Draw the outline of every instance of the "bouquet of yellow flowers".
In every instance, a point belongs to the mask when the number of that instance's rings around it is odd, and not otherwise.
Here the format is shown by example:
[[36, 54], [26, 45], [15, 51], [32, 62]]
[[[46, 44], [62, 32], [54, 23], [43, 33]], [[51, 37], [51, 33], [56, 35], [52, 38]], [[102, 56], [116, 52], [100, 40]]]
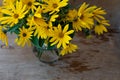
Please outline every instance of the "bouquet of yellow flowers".
[[82, 3], [78, 9], [71, 9], [71, 7], [69, 3], [69, 0], [9, 0], [3, 0], [3, 3], [1, 7], [0, 5], [0, 40], [6, 44], [7, 46], [8, 44], [7, 32], [14, 33], [18, 36], [17, 37], [15, 40], [15, 43], [17, 43], [17, 45], [24, 47], [26, 44], [29, 45], [33, 44], [32, 45], [39, 49], [42, 49], [43, 47], [47, 49], [54, 49], [52, 48], [59, 49], [60, 51], [59, 55], [64, 55], [68, 53], [71, 53], [77, 49], [77, 45], [71, 43], [71, 39], [72, 40], [75, 33], [76, 32], [80, 31], [89, 33], [94, 32], [99, 35], [102, 34], [104, 33], [102, 32], [107, 32], [107, 30], [106, 26], [109, 26], [108, 20], [106, 20], [104, 16], [107, 13], [102, 8], [95, 6], [91, 6], [84, 2], [83, 5]]

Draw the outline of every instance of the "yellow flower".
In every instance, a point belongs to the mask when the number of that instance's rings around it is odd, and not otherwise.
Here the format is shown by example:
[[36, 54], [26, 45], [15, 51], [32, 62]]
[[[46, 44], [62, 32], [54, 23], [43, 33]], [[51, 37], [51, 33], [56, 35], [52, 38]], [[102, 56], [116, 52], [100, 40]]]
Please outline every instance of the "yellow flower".
[[29, 15], [27, 19], [27, 23], [26, 24], [31, 27], [35, 26], [34, 25], [33, 23], [34, 17], [35, 16]]
[[40, 5], [36, 10], [34, 14], [35, 15], [29, 15], [27, 19], [27, 25], [31, 26], [35, 26], [36, 25], [37, 26], [42, 23], [38, 22], [41, 21], [42, 17], [42, 8], [40, 8]]
[[0, 18], [4, 15], [1, 13], [2, 9], [2, 7], [0, 7]]
[[107, 20], [102, 20], [99, 22], [97, 22], [97, 24], [94, 29], [96, 34], [101, 35], [99, 34], [103, 34], [103, 32], [107, 32], [107, 30], [105, 26], [110, 26], [110, 25]]
[[49, 29], [50, 29], [48, 25], [45, 21], [45, 20], [38, 18], [35, 19], [35, 20], [37, 24], [35, 27], [35, 31], [34, 36], [38, 35], [37, 36], [38, 38], [42, 37], [40, 38], [45, 39], [48, 37], [49, 33]]
[[64, 7], [68, 4], [68, 0], [44, 0], [42, 1], [46, 3], [41, 6], [44, 8], [44, 12], [47, 13], [45, 12], [50, 12], [50, 14], [53, 14], [55, 12], [59, 12], [60, 8]]
[[[70, 21], [71, 23], [72, 21], [73, 29], [77, 31], [80, 30], [81, 32], [82, 28], [81, 25], [82, 20], [81, 22], [79, 16], [78, 18], [78, 14], [77, 10], [73, 9], [75, 10], [69, 10], [67, 16], [66, 15], [66, 20]], [[74, 15], [73, 16], [73, 14], [74, 14]]]
[[78, 11], [78, 15], [81, 23], [80, 24], [82, 28], [86, 28], [90, 29], [93, 24], [94, 26], [93, 17], [92, 19], [93, 16], [92, 11], [97, 7], [95, 6], [89, 7], [88, 8], [89, 4], [83, 3], [79, 9]]
[[82, 31], [82, 27], [80, 27], [85, 25], [81, 24], [84, 22], [82, 21], [78, 18], [77, 18], [73, 21], [72, 25], [73, 23], [73, 29], [77, 31], [79, 30]]
[[65, 47], [67, 48], [63, 48], [60, 53], [63, 57], [65, 54], [72, 53], [74, 51], [76, 51], [77, 47], [78, 49], [77, 45], [75, 45], [70, 43]]
[[2, 9], [1, 12], [7, 16], [4, 16], [0, 18], [1, 24], [9, 24], [10, 26], [14, 26], [13, 25], [18, 23], [19, 20], [25, 17], [25, 14], [29, 11], [26, 10], [26, 6], [25, 5], [23, 6], [22, 2], [20, 2], [16, 1], [15, 5], [16, 5], [15, 7], [12, 3], [11, 5], [10, 3], [11, 9]]
[[26, 5], [27, 5], [27, 9], [30, 10], [31, 9], [33, 13], [34, 11], [34, 10], [38, 9], [36, 7], [37, 5], [41, 5], [37, 2], [35, 1], [37, 0], [21, 0], [25, 6]]
[[52, 22], [55, 22], [57, 20], [55, 19], [59, 17], [59, 15], [55, 14], [53, 14], [50, 19], [49, 22], [49, 26], [52, 27]]
[[102, 16], [106, 14], [105, 10], [103, 10], [100, 8], [96, 8], [93, 12], [93, 16], [95, 20], [100, 21], [100, 19], [106, 19]]
[[67, 26], [66, 24], [63, 30], [62, 29], [61, 25], [59, 23], [58, 27], [54, 27], [54, 29], [50, 32], [52, 33], [51, 37], [52, 37], [50, 40], [50, 42], [52, 42], [51, 46], [57, 44], [57, 48], [60, 48], [62, 44], [63, 49], [64, 48], [66, 47], [66, 43], [67, 45], [71, 39], [72, 39], [69, 35], [73, 33], [74, 31], [75, 30], [71, 30], [67, 31], [69, 27], [68, 23]]
[[6, 44], [7, 47], [8, 45], [8, 40], [7, 36], [2, 30], [2, 26], [0, 26], [0, 39], [2, 42]]
[[35, 17], [42, 18], [42, 13], [43, 9], [39, 6], [36, 10], [34, 14]]
[[[77, 18], [78, 18], [78, 14], [76, 9], [72, 9], [74, 10], [69, 10], [67, 16], [66, 15], [66, 20], [68, 20], [72, 22], [73, 21]], [[74, 14], [74, 15], [73, 16], [73, 14]]]
[[20, 30], [20, 32], [17, 39], [16, 38], [16, 43], [20, 46], [24, 47], [26, 43], [27, 44], [30, 46], [31, 45], [31, 41], [30, 41], [33, 31], [32, 32], [30, 28], [28, 29], [27, 30], [24, 26], [23, 28], [18, 29]]
[[33, 16], [29, 18], [28, 19], [28, 23], [30, 21], [32, 26], [36, 26], [43, 25], [40, 23], [44, 20], [42, 18], [38, 18], [38, 17]]
[[73, 10], [69, 10], [68, 14], [67, 15], [66, 19], [72, 22], [73, 26], [73, 29], [77, 31], [80, 30], [81, 32], [82, 28], [86, 28], [90, 29], [91, 27], [92, 25], [93, 27], [94, 22], [92, 17], [93, 17], [92, 11], [96, 8], [96, 6], [88, 7], [89, 5], [85, 3], [83, 3], [79, 9], [78, 11], [74, 9]]
[[50, 19], [51, 22], [55, 22], [57, 20], [55, 19], [59, 17], [59, 15], [55, 14], [53, 14]]
[[42, 15], [42, 8], [38, 7], [36, 11], [33, 16], [29, 16], [29, 18], [27, 20], [28, 23], [26, 24], [30, 26], [35, 30], [34, 35], [35, 36], [37, 36], [38, 40], [41, 36], [42, 39], [46, 39], [48, 37], [49, 33], [49, 26], [48, 25], [42, 17], [41, 13]]

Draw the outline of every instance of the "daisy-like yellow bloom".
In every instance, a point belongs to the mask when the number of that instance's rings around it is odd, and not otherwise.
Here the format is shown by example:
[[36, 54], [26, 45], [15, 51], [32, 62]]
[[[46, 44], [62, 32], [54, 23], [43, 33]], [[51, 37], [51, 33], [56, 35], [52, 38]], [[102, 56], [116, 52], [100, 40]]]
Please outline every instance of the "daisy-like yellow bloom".
[[[78, 18], [78, 14], [76, 9], [72, 9], [74, 10], [69, 10], [66, 17], [66, 20], [68, 20], [72, 22], [73, 21], [77, 18]], [[74, 15], [73, 16], [73, 14], [74, 14]]]
[[83, 22], [78, 18], [77, 18], [73, 21], [72, 25], [73, 23], [73, 29], [77, 31], [79, 30], [82, 31], [82, 27], [80, 26], [85, 26], [81, 23]]
[[22, 1], [24, 5], [27, 5], [27, 9], [30, 10], [31, 8], [32, 12], [35, 12], [33, 11], [37, 9], [36, 6], [40, 5], [38, 1], [37, 3], [36, 0], [19, 0]]
[[95, 33], [99, 35], [102, 34], [104, 33], [102, 32], [107, 32], [107, 30], [105, 26], [110, 26], [110, 25], [107, 20], [101, 20], [101, 21], [97, 23], [94, 29]]
[[80, 24], [82, 28], [86, 28], [90, 29], [92, 25], [93, 27], [94, 23], [92, 16], [93, 17], [92, 11], [97, 7], [95, 6], [89, 7], [88, 8], [89, 4], [83, 3], [79, 9], [78, 11], [78, 15], [80, 20]]
[[62, 29], [61, 25], [59, 23], [58, 27], [54, 27], [54, 29], [50, 32], [52, 33], [51, 37], [52, 37], [50, 40], [50, 42], [52, 42], [51, 46], [57, 44], [57, 48], [60, 48], [62, 46], [64, 49], [67, 45], [68, 43], [69, 45], [69, 41], [72, 39], [69, 35], [73, 33], [75, 31], [73, 30], [69, 30], [68, 32], [69, 25], [68, 24], [66, 25], [65, 26], [63, 30]]
[[33, 17], [29, 17], [27, 20], [28, 23], [26, 24], [28, 25], [33, 29], [35, 30], [34, 35], [35, 36], [37, 36], [38, 40], [41, 36], [42, 39], [46, 39], [48, 37], [49, 33], [50, 26], [48, 26], [48, 25], [43, 18], [40, 18], [36, 16], [32, 16]]
[[29, 18], [27, 20], [28, 23], [27, 24], [33, 28], [35, 30], [34, 35], [35, 36], [39, 37], [38, 38], [38, 40], [41, 36], [42, 39], [46, 39], [48, 37], [49, 33], [49, 26], [48, 25], [42, 17], [41, 13], [42, 15], [42, 8], [38, 7], [36, 11], [33, 16], [29, 16]]
[[24, 47], [26, 43], [27, 44], [30, 46], [31, 45], [31, 41], [30, 41], [33, 31], [30, 30], [32, 29], [27, 29], [24, 27], [23, 27], [19, 29], [20, 31], [20, 32], [17, 39], [16, 38], [16, 43], [20, 46]]
[[[66, 15], [66, 20], [70, 21], [70, 23], [71, 21], [73, 25], [73, 29], [77, 31], [80, 30], [81, 32], [82, 28], [81, 26], [82, 26], [81, 22], [83, 22], [79, 20], [81, 19], [79, 18], [77, 10], [73, 9], [75, 10], [69, 10], [67, 16]], [[73, 14], [74, 14], [74, 15], [73, 16]]]
[[75, 51], [77, 50], [75, 49], [78, 49], [77, 45], [75, 45], [70, 43], [65, 47], [67, 48], [63, 48], [60, 53], [63, 57], [65, 54], [71, 53]]
[[100, 21], [100, 19], [106, 19], [102, 16], [106, 14], [105, 10], [103, 10], [100, 8], [95, 8], [97, 9], [93, 10], [93, 16], [95, 20]]
[[2, 42], [6, 44], [7, 47], [8, 45], [8, 40], [7, 36], [2, 30], [2, 26], [0, 26], [0, 39]]
[[54, 13], [55, 12], [59, 12], [60, 10], [60, 8], [64, 7], [68, 4], [68, 0], [41, 0], [47, 4], [43, 4], [42, 6], [44, 10], [45, 14], [46, 12], [50, 12], [50, 14]]
[[34, 36], [38, 35], [37, 36], [38, 38], [42, 37], [40, 38], [45, 39], [49, 36], [49, 31], [50, 27], [48, 25], [45, 21], [46, 20], [40, 19], [39, 19], [35, 21], [39, 21], [39, 25], [38, 23], [35, 27], [35, 31]]
[[[82, 28], [86, 28], [90, 29], [91, 27], [94, 23], [92, 16], [93, 17], [92, 11], [96, 8], [96, 6], [88, 7], [89, 5], [85, 3], [83, 3], [79, 9], [78, 11], [74, 9], [75, 10], [69, 10], [68, 15], [67, 13], [67, 18], [66, 19], [72, 22], [73, 26], [73, 29], [77, 31], [80, 30], [81, 32]], [[74, 14], [74, 15], [73, 16], [73, 14]]]
[[38, 21], [41, 21], [42, 15], [41, 16], [42, 12], [42, 8], [38, 7], [35, 12], [34, 15], [29, 15], [28, 19], [27, 17], [27, 23], [28, 21], [27, 25], [32, 26], [42, 24]]
[[11, 26], [11, 27], [15, 24], [17, 24], [19, 20], [25, 17], [25, 14], [29, 11], [26, 10], [26, 6], [21, 3], [23, 2], [20, 2], [16, 1], [15, 6], [12, 4], [10, 4], [11, 8], [12, 9], [2, 9], [1, 12], [7, 16], [4, 16], [0, 18], [1, 24], [7, 24]]

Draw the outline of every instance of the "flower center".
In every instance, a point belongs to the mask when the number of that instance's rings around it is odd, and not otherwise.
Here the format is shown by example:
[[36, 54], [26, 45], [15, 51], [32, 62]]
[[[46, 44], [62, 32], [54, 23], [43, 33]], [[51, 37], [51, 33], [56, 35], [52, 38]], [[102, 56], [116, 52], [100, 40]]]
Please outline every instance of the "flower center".
[[78, 17], [75, 17], [74, 20], [74, 22], [77, 22], [78, 21]]
[[35, 16], [34, 15], [34, 20], [37, 21], [39, 19]]
[[82, 15], [81, 14], [80, 19], [83, 19], [85, 17]]
[[59, 37], [62, 38], [64, 37], [64, 35], [61, 31], [61, 33], [59, 33]]
[[27, 6], [28, 4], [28, 6], [32, 6], [32, 2], [28, 2]]
[[53, 6], [53, 8], [57, 8], [58, 6], [59, 5], [55, 3], [51, 6]]
[[40, 25], [42, 23], [38, 22], [40, 21], [40, 18], [34, 16], [34, 20], [36, 24]]
[[47, 30], [51, 28], [49, 27], [48, 25], [46, 28]]
[[28, 35], [25, 33], [23, 33], [23, 37], [26, 37]]
[[75, 17], [74, 22], [77, 22], [78, 20], [78, 18], [76, 18]]
[[18, 14], [14, 14], [14, 18], [18, 18], [20, 16]]

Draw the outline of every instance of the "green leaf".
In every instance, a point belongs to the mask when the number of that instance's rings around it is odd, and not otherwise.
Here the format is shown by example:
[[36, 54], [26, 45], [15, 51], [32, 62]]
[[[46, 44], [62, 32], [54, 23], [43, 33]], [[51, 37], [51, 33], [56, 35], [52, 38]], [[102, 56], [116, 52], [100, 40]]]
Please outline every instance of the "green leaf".
[[83, 31], [85, 34], [85, 36], [89, 36], [91, 33], [92, 32], [88, 29], [83, 29]]
[[38, 40], [37, 36], [32, 36], [31, 42], [32, 42], [35, 47], [40, 48], [41, 48], [39, 44], [39, 38]]
[[12, 32], [10, 33], [15, 32], [15, 30], [17, 30], [20, 26], [20, 24], [17, 24], [8, 29], [8, 32]]
[[45, 39], [43, 39], [39, 38], [39, 43], [40, 47], [42, 47], [45, 41]]
[[52, 47], [50, 42], [49, 41], [47, 49], [50, 50], [55, 49], [56, 48], [54, 44]]
[[[15, 30], [14, 33], [19, 34], [19, 30]], [[11, 33], [12, 33], [12, 32], [11, 31]]]

